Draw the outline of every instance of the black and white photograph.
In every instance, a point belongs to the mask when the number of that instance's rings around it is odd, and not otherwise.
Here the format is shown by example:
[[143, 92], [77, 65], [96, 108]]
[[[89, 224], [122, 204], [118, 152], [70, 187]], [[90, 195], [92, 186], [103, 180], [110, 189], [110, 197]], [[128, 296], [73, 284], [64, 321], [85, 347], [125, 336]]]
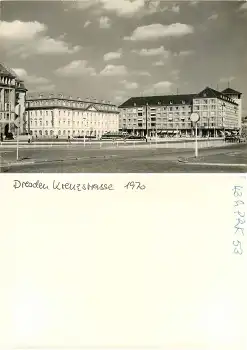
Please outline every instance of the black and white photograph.
[[0, 171], [6, 173], [245, 173], [247, 169], [246, 143], [247, 127], [247, 47], [246, 43], [247, 23], [247, 3], [243, 1], [186, 1], [174, 2], [155, 0], [89, 0], [67, 1], [1, 1], [0, 34]]

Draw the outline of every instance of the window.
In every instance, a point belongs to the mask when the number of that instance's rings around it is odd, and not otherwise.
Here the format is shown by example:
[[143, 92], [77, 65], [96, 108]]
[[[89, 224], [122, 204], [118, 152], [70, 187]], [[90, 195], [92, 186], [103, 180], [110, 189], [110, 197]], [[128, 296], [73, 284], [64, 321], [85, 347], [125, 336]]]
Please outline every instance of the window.
[[45, 130], [45, 135], [48, 136], [48, 130]]
[[39, 133], [42, 137], [42, 130], [39, 130]]
[[46, 121], [46, 126], [48, 126], [48, 121]]
[[61, 130], [59, 130], [58, 133], [58, 135], [61, 135]]
[[53, 130], [50, 130], [50, 134], [52, 137], [53, 133]]

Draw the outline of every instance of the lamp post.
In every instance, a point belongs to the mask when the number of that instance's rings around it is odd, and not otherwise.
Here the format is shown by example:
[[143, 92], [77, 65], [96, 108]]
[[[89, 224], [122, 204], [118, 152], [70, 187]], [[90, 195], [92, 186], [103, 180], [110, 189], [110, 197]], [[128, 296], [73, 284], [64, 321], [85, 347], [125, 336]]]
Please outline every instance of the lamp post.
[[85, 123], [86, 117], [83, 117], [83, 134], [84, 148], [85, 146], [85, 131], [86, 133], [85, 128]]
[[148, 103], [146, 103], [146, 142], [148, 142]]
[[209, 117], [210, 119], [209, 114], [207, 119], [208, 119], [208, 140], [210, 136], [209, 135], [210, 135], [209, 124]]
[[224, 139], [225, 137], [225, 131], [224, 116], [224, 112], [223, 112], [225, 105], [225, 103], [222, 103], [222, 129], [223, 127]]
[[195, 157], [198, 157], [198, 150], [197, 135], [197, 124], [200, 118], [198, 114], [196, 113], [192, 113], [190, 117], [190, 120], [195, 123]]

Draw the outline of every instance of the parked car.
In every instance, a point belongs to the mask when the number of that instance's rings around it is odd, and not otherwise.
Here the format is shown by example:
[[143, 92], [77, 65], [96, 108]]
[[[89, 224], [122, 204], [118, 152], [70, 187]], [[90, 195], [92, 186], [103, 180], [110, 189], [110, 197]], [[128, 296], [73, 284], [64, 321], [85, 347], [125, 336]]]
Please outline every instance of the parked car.
[[126, 140], [145, 140], [146, 138], [142, 136], [137, 136], [131, 135], [127, 137], [126, 136]]
[[14, 135], [12, 133], [8, 133], [5, 137], [5, 140], [14, 140]]

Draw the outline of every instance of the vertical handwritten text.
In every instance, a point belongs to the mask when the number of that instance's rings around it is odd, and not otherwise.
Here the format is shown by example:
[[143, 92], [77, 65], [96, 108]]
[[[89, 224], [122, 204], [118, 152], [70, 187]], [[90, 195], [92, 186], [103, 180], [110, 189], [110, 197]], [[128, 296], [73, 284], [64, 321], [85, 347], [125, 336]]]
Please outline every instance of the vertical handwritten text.
[[234, 207], [234, 238], [233, 245], [234, 251], [233, 249], [234, 254], [242, 255], [243, 253], [243, 244], [242, 240], [245, 233], [245, 226], [246, 220], [245, 215], [245, 203], [243, 197], [243, 186], [235, 186], [233, 187]]

